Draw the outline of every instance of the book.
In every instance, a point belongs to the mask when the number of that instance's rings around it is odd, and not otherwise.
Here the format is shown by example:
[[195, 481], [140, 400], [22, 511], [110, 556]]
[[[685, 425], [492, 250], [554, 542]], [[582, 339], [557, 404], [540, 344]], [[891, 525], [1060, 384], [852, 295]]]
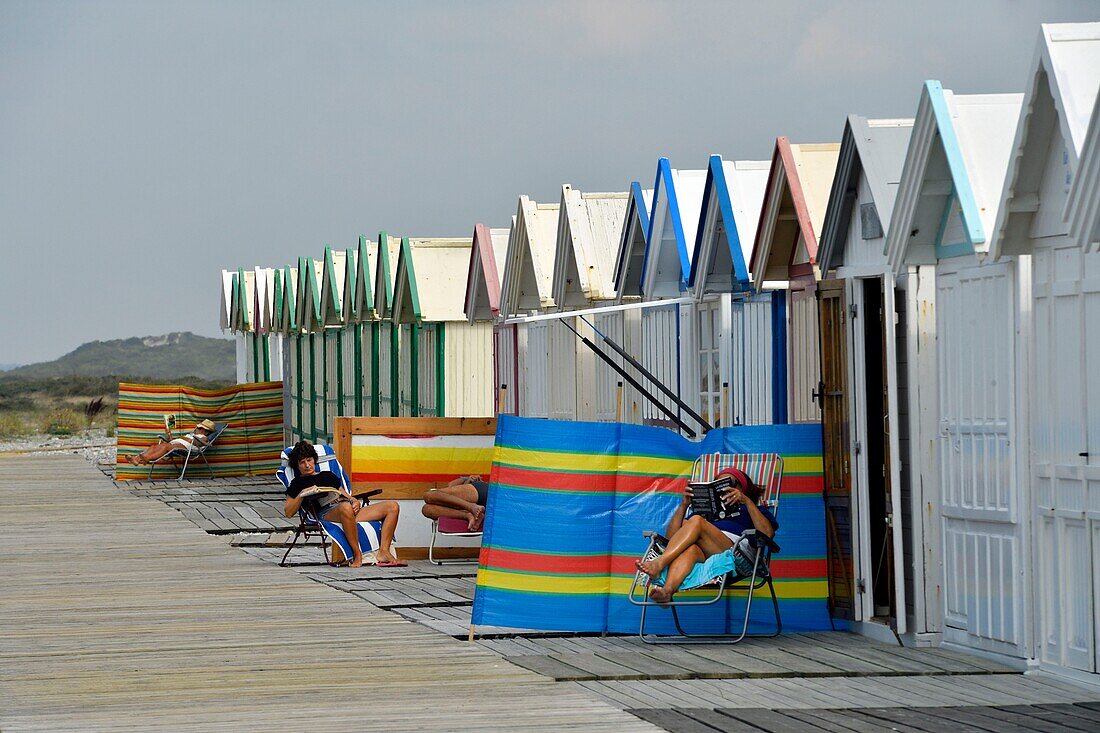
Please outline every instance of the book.
[[343, 494], [344, 492], [340, 489], [329, 487], [311, 487], [302, 491], [299, 495], [299, 497], [305, 497], [312, 496], [324, 493], [330, 493]]
[[740, 515], [740, 504], [730, 508], [723, 502], [723, 496], [734, 484], [731, 476], [723, 476], [713, 481], [707, 482], [689, 482], [688, 486], [692, 489], [692, 501], [691, 505], [693, 514], [700, 515], [709, 520], [725, 518]]
[[176, 425], [176, 418], [175, 414], [164, 414], [163, 417], [165, 430], [168, 435], [172, 435], [172, 433]]

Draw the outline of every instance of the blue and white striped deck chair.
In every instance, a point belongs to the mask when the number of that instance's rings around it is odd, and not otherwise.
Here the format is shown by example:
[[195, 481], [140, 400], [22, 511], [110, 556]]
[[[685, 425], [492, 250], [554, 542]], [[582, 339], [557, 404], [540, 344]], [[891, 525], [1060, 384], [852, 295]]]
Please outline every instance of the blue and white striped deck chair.
[[[345, 559], [352, 557], [352, 552], [346, 536], [340, 524], [317, 518], [302, 505], [298, 513], [300, 522], [292, 542], [279, 565], [285, 566], [287, 558], [301, 537], [320, 533], [326, 562], [331, 565], [336, 564], [330, 558], [326, 542], [326, 537], [342, 550]], [[314, 446], [317, 453], [317, 471], [331, 471], [340, 477], [343, 490], [351, 496], [351, 478], [336, 458], [332, 445], [318, 444]], [[359, 543], [364, 556], [364, 564], [375, 563], [374, 552], [379, 548], [382, 523], [377, 521], [359, 522]], [[284, 449], [281, 455], [281, 464], [275, 475], [284, 487], [288, 487], [297, 475], [297, 469], [288, 463], [293, 446]], [[357, 496], [366, 503], [369, 496], [378, 494], [382, 490], [376, 490]]]
[[[636, 572], [629, 594], [629, 602], [642, 607], [639, 634], [644, 643], [737, 643], [747, 637], [775, 637], [781, 632], [782, 624], [779, 606], [770, 571], [770, 557], [781, 550], [773, 539], [749, 529], [742, 534], [743, 541], [737, 546], [696, 564], [681, 586], [679, 592], [695, 589], [714, 590], [714, 594], [699, 600], [673, 598], [668, 604], [659, 604], [649, 598], [651, 579], [641, 571]], [[773, 453], [743, 454], [712, 453], [700, 456], [693, 465], [691, 482], [711, 481], [720, 470], [730, 467], [739, 469], [763, 490], [759, 503], [768, 507], [777, 518], [783, 469], [782, 456]], [[677, 611], [677, 607], [713, 604], [721, 600], [726, 589], [743, 582], [746, 595], [743, 624], [739, 636], [690, 634], [683, 630]], [[750, 613], [754, 592], [765, 586], [769, 589], [775, 616], [775, 631], [761, 634], [748, 634]], [[660, 636], [645, 633], [646, 611], [654, 605], [670, 607], [678, 635]], [[643, 535], [650, 541], [642, 560], [647, 560], [660, 556], [669, 540], [655, 531], [644, 531]], [[639, 599], [638, 589], [643, 591]]]

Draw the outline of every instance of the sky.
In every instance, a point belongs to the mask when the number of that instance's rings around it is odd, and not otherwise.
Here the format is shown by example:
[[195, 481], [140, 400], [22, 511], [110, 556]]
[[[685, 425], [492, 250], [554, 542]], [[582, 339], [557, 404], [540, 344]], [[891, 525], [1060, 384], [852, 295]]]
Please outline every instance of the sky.
[[972, 0], [788, 2], [550, 2], [286, 2], [60, 2], [0, 0], [0, 313], [0, 364], [52, 360], [85, 342], [184, 331], [219, 336], [220, 270], [291, 264], [300, 256], [321, 257], [326, 245], [347, 248], [382, 229], [407, 236], [470, 236], [476, 223], [507, 227], [520, 194], [556, 202], [564, 182], [584, 191], [625, 191], [633, 179], [651, 187], [658, 157], [668, 156], [675, 168], [703, 168], [712, 152], [730, 159], [769, 159], [778, 134], [802, 143], [839, 141], [847, 115], [913, 117], [923, 79], [938, 79], [958, 93], [1022, 92], [1034, 57], [1040, 23], [1100, 20], [1100, 4], [1091, 0]]

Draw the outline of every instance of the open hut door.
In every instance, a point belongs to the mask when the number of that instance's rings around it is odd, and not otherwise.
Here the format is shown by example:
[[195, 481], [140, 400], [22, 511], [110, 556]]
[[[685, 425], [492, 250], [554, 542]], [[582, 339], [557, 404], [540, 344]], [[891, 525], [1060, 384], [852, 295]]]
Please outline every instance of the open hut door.
[[852, 422], [853, 528], [857, 600], [856, 618], [887, 623], [900, 634], [905, 632], [904, 543], [899, 454], [899, 430], [895, 293], [892, 275], [847, 279], [851, 343], [851, 398], [849, 402]]
[[852, 537], [852, 490], [850, 456], [851, 443], [850, 432], [848, 381], [847, 319], [844, 281], [822, 281], [818, 287], [820, 329], [821, 381], [815, 394], [822, 411], [824, 474], [824, 492], [828, 570], [829, 612], [836, 618], [854, 619], [855, 588]]
[[882, 290], [881, 319], [884, 345], [882, 366], [886, 413], [883, 420], [886, 433], [886, 453], [884, 459], [884, 470], [889, 496], [885, 519], [890, 542], [884, 551], [891, 554], [889, 583], [890, 587], [890, 616], [897, 634], [906, 633], [905, 571], [903, 518], [905, 513], [901, 498], [900, 461], [900, 418], [899, 411], [896, 332], [897, 316], [893, 275], [888, 273], [881, 278]]

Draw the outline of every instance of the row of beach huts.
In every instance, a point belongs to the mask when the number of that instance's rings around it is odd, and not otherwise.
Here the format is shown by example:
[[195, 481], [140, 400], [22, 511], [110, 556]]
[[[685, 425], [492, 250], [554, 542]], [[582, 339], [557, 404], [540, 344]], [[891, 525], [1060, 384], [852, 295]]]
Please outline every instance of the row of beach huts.
[[[589, 193], [564, 185], [558, 201], [538, 202], [521, 195], [510, 227], [473, 226], [472, 237], [404, 238], [385, 232], [289, 265], [222, 271], [222, 327], [237, 334], [239, 381], [284, 380], [288, 439], [331, 440], [335, 416], [487, 416], [496, 414], [667, 425], [692, 437], [712, 426], [821, 422], [824, 442], [830, 609], [862, 633], [924, 645], [946, 642], [1098, 683], [1100, 643], [1100, 104], [1100, 23], [1044, 25], [1029, 74], [1016, 94], [963, 94], [928, 80], [919, 91], [913, 118], [877, 119], [849, 115], [838, 143], [801, 143], [778, 137], [771, 160], [745, 161], [712, 156], [703, 169], [677, 169], [662, 157], [651, 189], [633, 182], [625, 192]], [[610, 339], [669, 390], [664, 393], [607, 344]], [[609, 367], [593, 343], [623, 371]]]

